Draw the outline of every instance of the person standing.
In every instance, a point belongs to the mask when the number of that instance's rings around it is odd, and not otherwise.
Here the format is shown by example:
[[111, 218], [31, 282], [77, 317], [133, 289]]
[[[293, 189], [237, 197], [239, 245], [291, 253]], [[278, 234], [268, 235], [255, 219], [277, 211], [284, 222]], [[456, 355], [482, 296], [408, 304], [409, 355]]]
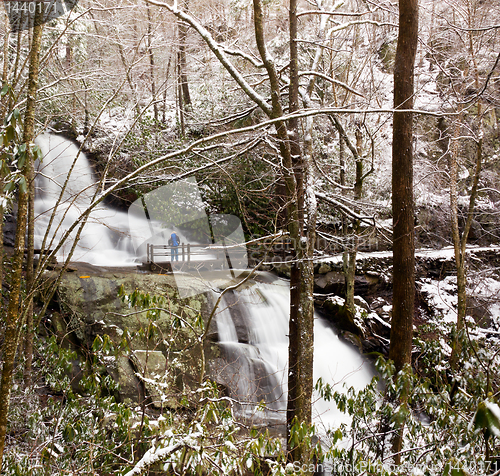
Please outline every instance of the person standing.
[[175, 257], [175, 261], [178, 261], [178, 248], [180, 244], [180, 240], [178, 236], [174, 230], [171, 235], [168, 243], [171, 247], [171, 261], [174, 261], [174, 257]]

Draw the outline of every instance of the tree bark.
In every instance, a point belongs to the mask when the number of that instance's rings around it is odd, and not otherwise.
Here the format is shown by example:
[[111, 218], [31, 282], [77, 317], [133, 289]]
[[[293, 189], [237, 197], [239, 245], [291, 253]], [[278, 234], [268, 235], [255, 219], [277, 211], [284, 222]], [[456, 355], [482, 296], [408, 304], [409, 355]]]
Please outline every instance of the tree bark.
[[[450, 366], [452, 370], [456, 369], [462, 349], [462, 341], [466, 324], [467, 302], [467, 280], [466, 257], [466, 248], [474, 214], [475, 204], [478, 195], [479, 181], [482, 169], [483, 159], [483, 108], [480, 96], [477, 101], [477, 115], [478, 119], [476, 147], [475, 167], [466, 220], [461, 237], [458, 222], [458, 154], [459, 144], [458, 139], [464, 114], [463, 110], [460, 111], [455, 133], [455, 139], [450, 149], [449, 158], [450, 176], [451, 180], [450, 189], [450, 201], [452, 224], [452, 233], [457, 271], [457, 322], [456, 331], [452, 343], [452, 352], [450, 358]], [[468, 10], [468, 25], [470, 29], [468, 33], [469, 47], [469, 55], [471, 59], [475, 89], [480, 90], [479, 74], [473, 38], [473, 23], [472, 12]]]
[[152, 45], [152, 31], [153, 21], [151, 16], [151, 12], [150, 5], [146, 3], [148, 22], [148, 27], [147, 46], [150, 65], [150, 71], [151, 89], [153, 101], [153, 106], [155, 122], [155, 125], [157, 125], [159, 121], [159, 116], [158, 105], [156, 99], [155, 67], [154, 56]]
[[[0, 468], [2, 466], [9, 409], [14, 366], [18, 343], [19, 332], [22, 279], [22, 270], [28, 209], [29, 192], [27, 187], [20, 187], [19, 193], [17, 223], [14, 252], [12, 263], [11, 286], [7, 314], [3, 350], [3, 364], [0, 388]], [[25, 178], [31, 160], [31, 147], [34, 137], [35, 113], [39, 66], [39, 57], [43, 25], [41, 24], [42, 14], [36, 9], [30, 55], [26, 107], [24, 121], [23, 141], [27, 149], [27, 160], [23, 171]]]
[[[356, 313], [354, 299], [355, 289], [356, 260], [359, 243], [360, 224], [359, 220], [354, 220], [353, 225], [353, 240], [346, 253], [347, 257], [344, 258], [347, 263], [347, 269], [345, 274], [346, 280], [346, 292], [345, 307], [353, 321]], [[355, 131], [356, 141], [355, 168], [354, 199], [361, 200], [364, 179], [363, 172], [362, 145], [362, 136], [359, 124]], [[356, 207], [354, 212], [359, 213], [359, 209]]]
[[[392, 172], [393, 233], [393, 311], [391, 327], [389, 358], [394, 361], [397, 373], [406, 365], [411, 363], [411, 356], [415, 294], [414, 202], [413, 195], [413, 112], [396, 112], [393, 117]], [[413, 109], [414, 77], [414, 66], [418, 41], [418, 0], [399, 0], [399, 30], [394, 69], [394, 109]], [[395, 454], [395, 463], [399, 465], [403, 429], [401, 425], [393, 441], [393, 450]]]
[[[411, 361], [415, 288], [414, 225], [413, 175], [413, 112], [396, 112], [393, 119], [392, 172], [393, 214], [393, 251], [394, 255], [393, 282], [393, 312], [391, 328], [390, 357], [394, 362], [398, 371]], [[394, 74], [394, 109], [412, 109], [413, 103], [414, 64], [418, 38], [418, 0], [399, 0], [399, 31]]]
[[[8, 79], [9, 55], [9, 43], [10, 29], [8, 17], [5, 14], [5, 22], [4, 26], [5, 32], [3, 48], [3, 53], [4, 61], [2, 71], [2, 88], [7, 85]], [[3, 237], [3, 228], [4, 214], [3, 199], [1, 204], [0, 205], [0, 296], [2, 295], [3, 283], [3, 260], [4, 256]], [[8, 107], [10, 102], [9, 95], [5, 95], [1, 100], [1, 117], [5, 117], [8, 111]], [[0, 199], [4, 198], [4, 176], [3, 171], [0, 171]], [[0, 309], [3, 309], [3, 302], [0, 302]]]
[[27, 240], [26, 247], [27, 251], [26, 266], [26, 291], [27, 296], [24, 305], [26, 309], [26, 330], [24, 351], [25, 359], [25, 365], [23, 377], [25, 387], [31, 386], [31, 375], [33, 356], [33, 350], [34, 330], [33, 326], [34, 320], [33, 297], [34, 287], [34, 233], [35, 209], [34, 205], [35, 199], [34, 162], [29, 152], [26, 167], [26, 179], [28, 190], [28, 209]]
[[[291, 288], [290, 295], [291, 301], [289, 327], [289, 362], [287, 415], [288, 453], [290, 461], [301, 461], [307, 458], [307, 449], [301, 444], [293, 446], [289, 437], [294, 423], [310, 425], [312, 421], [311, 405], [313, 384], [313, 352], [314, 342], [313, 321], [314, 312], [313, 295], [314, 273], [312, 257], [314, 252], [316, 211], [314, 199], [308, 196], [305, 183], [309, 176], [306, 172], [307, 167], [301, 150], [298, 119], [291, 119], [288, 125], [288, 136], [290, 140], [290, 151], [295, 181], [295, 190], [292, 195], [288, 194], [288, 200], [297, 197], [293, 212], [288, 218], [295, 221], [290, 228], [294, 252], [294, 258], [291, 269], [290, 284]], [[289, 20], [290, 24], [290, 65], [289, 110], [291, 114], [299, 110], [299, 81], [297, 35], [298, 31], [297, 0], [290, 0]], [[306, 157], [312, 156], [312, 139], [305, 141]], [[312, 138], [312, 130], [305, 135]], [[303, 207], [307, 204], [307, 210]]]
[[[179, 78], [180, 90], [182, 106], [184, 111], [189, 109], [191, 106], [191, 100], [189, 88], [189, 83], [187, 77], [186, 45], [188, 26], [182, 21], [178, 21], [178, 29], [179, 43], [178, 56]], [[189, 0], [184, 0], [183, 5], [183, 11], [187, 13], [189, 5]]]

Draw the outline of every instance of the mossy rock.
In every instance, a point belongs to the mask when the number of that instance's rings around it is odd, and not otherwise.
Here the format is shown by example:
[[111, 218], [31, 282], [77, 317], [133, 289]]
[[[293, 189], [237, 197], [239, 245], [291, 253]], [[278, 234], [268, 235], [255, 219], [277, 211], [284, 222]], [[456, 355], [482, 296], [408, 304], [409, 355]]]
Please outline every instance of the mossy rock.
[[[198, 339], [204, 331], [199, 325], [202, 320], [207, 325], [210, 306], [208, 294], [199, 294], [184, 298], [180, 297], [173, 275], [141, 274], [134, 272], [98, 272], [92, 269], [76, 267], [78, 271], [64, 274], [57, 290], [57, 296], [67, 330], [78, 339], [80, 347], [91, 349], [96, 336], [108, 335], [116, 345], [122, 344], [126, 336], [131, 355], [122, 355], [106, 370], [121, 386], [120, 396], [123, 401], [139, 403], [144, 397], [138, 389], [145, 387], [147, 395], [155, 407], [166, 405], [176, 407], [175, 401], [163, 399], [146, 381], [158, 371], [151, 367], [152, 362], [163, 362], [164, 374], [169, 376], [165, 394], [173, 395], [197, 385], [207, 360], [218, 357], [219, 349], [215, 342], [207, 340], [202, 345]], [[162, 310], [155, 314], [130, 306], [128, 301], [119, 296], [121, 289], [127, 296], [137, 290], [144, 294], [163, 297]], [[139, 356], [148, 351], [151, 360], [146, 366]], [[62, 331], [61, 317], [57, 322], [57, 334]], [[139, 382], [137, 375], [144, 375], [146, 380]], [[49, 277], [56, 278], [55, 272], [49, 272]], [[213, 329], [208, 335], [216, 335]]]

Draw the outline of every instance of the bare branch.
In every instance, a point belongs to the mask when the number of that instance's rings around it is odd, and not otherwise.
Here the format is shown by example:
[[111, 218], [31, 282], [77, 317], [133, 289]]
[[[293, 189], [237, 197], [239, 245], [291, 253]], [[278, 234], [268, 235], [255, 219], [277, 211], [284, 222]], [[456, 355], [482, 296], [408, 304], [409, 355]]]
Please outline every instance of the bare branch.
[[345, 205], [338, 201], [322, 193], [316, 191], [316, 197], [333, 205], [339, 209], [344, 213], [349, 216], [355, 219], [366, 223], [370, 226], [375, 226], [375, 218], [370, 216], [362, 216], [356, 213], [351, 209]]
[[327, 15], [334, 16], [357, 17], [361, 17], [365, 15], [373, 13], [374, 12], [370, 10], [363, 12], [347, 12], [333, 11], [311, 10], [308, 10], [297, 13], [297, 17], [308, 15]]
[[146, 2], [159, 7], [165, 8], [174, 15], [188, 24], [197, 31], [204, 41], [224, 67], [242, 89], [267, 115], [271, 115], [272, 109], [267, 103], [265, 99], [255, 91], [231, 62], [226, 55], [226, 53], [213, 38], [209, 31], [193, 18], [181, 10], [177, 9], [177, 1], [172, 5], [155, 0], [145, 0]]
[[222, 46], [224, 52], [230, 55], [234, 56], [238, 56], [243, 58], [250, 62], [251, 64], [257, 68], [263, 68], [264, 64], [263, 63], [256, 60], [256, 59], [240, 50], [233, 50]]
[[363, 98], [365, 98], [365, 96], [361, 93], [355, 90], [346, 84], [322, 73], [315, 71], [301, 71], [303, 72], [299, 72], [299, 76], [306, 76], [313, 75], [321, 78], [334, 84], [344, 88], [345, 89], [354, 94]]

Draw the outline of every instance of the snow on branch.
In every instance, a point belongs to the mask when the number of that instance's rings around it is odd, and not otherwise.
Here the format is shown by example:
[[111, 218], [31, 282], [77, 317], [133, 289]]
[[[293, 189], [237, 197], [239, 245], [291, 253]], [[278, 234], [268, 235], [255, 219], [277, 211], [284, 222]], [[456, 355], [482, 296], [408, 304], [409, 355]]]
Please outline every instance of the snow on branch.
[[205, 28], [191, 16], [177, 8], [177, 1], [173, 5], [155, 0], [145, 0], [150, 4], [160, 7], [165, 8], [178, 18], [190, 25], [198, 33], [220, 62], [246, 94], [269, 116], [272, 112], [271, 108], [263, 97], [255, 91], [231, 62], [227, 56], [225, 51], [214, 39], [207, 29]]
[[374, 12], [370, 10], [362, 12], [345, 12], [333, 11], [311, 10], [308, 10], [297, 13], [297, 17], [308, 15], [326, 15], [335, 16], [356, 17], [360, 17]]
[[128, 472], [125, 476], [131, 476], [143, 474], [150, 466], [156, 463], [160, 462], [166, 457], [174, 453], [187, 445], [182, 439], [179, 443], [162, 448], [153, 447], [149, 449], [134, 467], [132, 470]]
[[335, 199], [324, 194], [320, 192], [315, 192], [316, 197], [333, 205], [347, 215], [353, 218], [362, 222], [366, 223], [371, 226], [375, 226], [375, 218], [372, 216], [363, 216], [358, 214], [348, 207]]
[[259, 68], [263, 68], [264, 64], [263, 63], [256, 60], [256, 59], [240, 50], [235, 50], [224, 47], [222, 47], [225, 53], [226, 53], [233, 56], [238, 56], [250, 62], [254, 67]]
[[346, 84], [331, 77], [325, 74], [315, 71], [301, 71], [303, 72], [299, 72], [299, 76], [313, 75], [321, 78], [334, 84], [339, 86], [360, 97], [365, 98], [365, 96], [361, 93], [355, 90]]

